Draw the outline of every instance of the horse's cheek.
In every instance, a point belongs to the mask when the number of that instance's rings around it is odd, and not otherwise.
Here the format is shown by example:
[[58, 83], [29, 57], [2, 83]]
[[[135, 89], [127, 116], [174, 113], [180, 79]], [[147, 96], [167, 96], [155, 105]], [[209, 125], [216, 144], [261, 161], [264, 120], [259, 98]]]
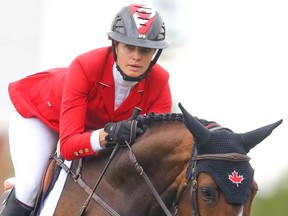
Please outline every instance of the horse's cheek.
[[251, 192], [249, 196], [248, 202], [244, 205], [244, 214], [245, 216], [249, 216], [251, 212], [252, 204], [253, 206], [253, 201], [256, 195], [258, 190], [258, 186], [256, 182], [254, 180], [252, 187]]

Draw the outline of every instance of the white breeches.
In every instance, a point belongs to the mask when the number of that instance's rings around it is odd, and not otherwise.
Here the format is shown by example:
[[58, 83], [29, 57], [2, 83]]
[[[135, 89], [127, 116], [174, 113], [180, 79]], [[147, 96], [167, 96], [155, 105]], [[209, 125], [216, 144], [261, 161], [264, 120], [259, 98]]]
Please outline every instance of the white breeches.
[[16, 179], [16, 183], [15, 190], [17, 199], [29, 206], [34, 206], [37, 193], [40, 187], [43, 174], [48, 164], [49, 158], [55, 151], [59, 137], [58, 133], [54, 131], [38, 119], [36, 118], [23, 118], [17, 111], [13, 111], [10, 118], [9, 133], [9, 140], [11, 156], [14, 168]]

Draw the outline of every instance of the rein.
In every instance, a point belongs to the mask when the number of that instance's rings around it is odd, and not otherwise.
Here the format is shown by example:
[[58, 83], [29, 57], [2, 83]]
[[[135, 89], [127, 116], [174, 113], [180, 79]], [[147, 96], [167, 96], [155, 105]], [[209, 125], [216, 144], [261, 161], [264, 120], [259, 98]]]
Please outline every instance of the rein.
[[[80, 186], [89, 196], [85, 202], [80, 210], [78, 215], [81, 216], [85, 214], [85, 211], [89, 204], [92, 198], [112, 216], [121, 216], [117, 212], [106, 203], [102, 198], [98, 196], [95, 192], [102, 178], [111, 162], [119, 148], [119, 143], [114, 148], [110, 156], [108, 161], [96, 183], [93, 189], [90, 188], [82, 178], [80, 173], [82, 168], [82, 157], [79, 161], [77, 169], [75, 173], [65, 165], [63, 160], [54, 155], [52, 157], [56, 162], [57, 165], [61, 167], [64, 171], [72, 176], [73, 180], [79, 184]], [[134, 142], [136, 137], [136, 133], [137, 121], [133, 120], [131, 123], [131, 134], [129, 142], [126, 141], [126, 144], [129, 149], [129, 157], [139, 175], [143, 177], [157, 201], [167, 216], [173, 216], [168, 209], [148, 177], [142, 167], [137, 160], [135, 155], [132, 150], [130, 144]]]
[[[88, 194], [92, 194], [92, 190], [82, 178], [80, 172], [82, 168], [82, 159], [79, 160], [78, 166], [76, 172], [77, 173], [75, 173], [65, 165], [63, 160], [59, 158], [55, 155], [52, 156], [52, 158], [57, 162], [55, 163], [59, 166], [67, 173], [71, 176], [75, 183], [77, 182], [82, 189]], [[117, 212], [112, 209], [105, 201], [95, 193], [93, 193], [92, 197], [94, 201], [95, 201], [101, 206], [108, 212], [113, 216], [120, 216]]]
[[168, 216], [172, 216], [171, 212], [168, 209], [158, 193], [155, 188], [151, 182], [149, 178], [146, 174], [144, 170], [137, 160], [134, 153], [133, 153], [132, 149], [128, 143], [126, 143], [129, 149], [129, 157], [139, 175], [143, 177], [149, 187], [149, 188], [155, 197], [157, 201], [162, 208], [166, 215]]
[[[78, 215], [81, 216], [85, 214], [86, 209], [88, 206], [99, 184], [108, 168], [110, 164], [114, 158], [120, 147], [120, 143], [117, 143], [114, 148], [102, 172], [89, 196], [86, 200], [81, 209]], [[129, 142], [130, 144], [134, 142], [136, 138], [136, 135], [137, 121], [135, 120], [140, 113], [141, 111], [141, 109], [137, 107], [136, 106], [132, 114], [132, 115], [129, 119], [131, 122], [131, 129], [130, 138]], [[127, 140], [126, 143], [128, 146]], [[116, 213], [117, 215], [119, 214], [117, 213]]]

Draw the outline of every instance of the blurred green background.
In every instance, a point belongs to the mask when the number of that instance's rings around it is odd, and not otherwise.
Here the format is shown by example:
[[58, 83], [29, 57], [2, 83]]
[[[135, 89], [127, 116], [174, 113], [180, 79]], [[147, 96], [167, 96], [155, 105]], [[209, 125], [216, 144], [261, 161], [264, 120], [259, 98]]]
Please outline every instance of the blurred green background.
[[[281, 179], [280, 183], [275, 187], [275, 191], [273, 191], [270, 195], [266, 196], [261, 196], [261, 188], [257, 195], [253, 204], [252, 212], [252, 216], [287, 216], [288, 214], [288, 184], [287, 177], [288, 179], [288, 174], [286, 174], [283, 179]], [[273, 175], [273, 169], [269, 172]]]

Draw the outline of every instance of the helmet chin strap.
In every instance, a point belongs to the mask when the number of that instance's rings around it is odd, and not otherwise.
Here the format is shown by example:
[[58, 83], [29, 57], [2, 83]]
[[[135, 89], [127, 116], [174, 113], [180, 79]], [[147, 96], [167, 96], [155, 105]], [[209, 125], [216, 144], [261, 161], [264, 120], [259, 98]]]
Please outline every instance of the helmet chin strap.
[[155, 56], [149, 65], [146, 71], [146, 72], [141, 75], [137, 77], [131, 77], [126, 75], [121, 69], [118, 65], [117, 62], [117, 55], [115, 49], [114, 43], [112, 40], [112, 48], [115, 64], [116, 62], [116, 67], [118, 71], [119, 71], [122, 76], [123, 80], [128, 81], [138, 82], [141, 81], [147, 77], [151, 71], [153, 66], [155, 65], [160, 56], [162, 52], [162, 49], [158, 49]]

